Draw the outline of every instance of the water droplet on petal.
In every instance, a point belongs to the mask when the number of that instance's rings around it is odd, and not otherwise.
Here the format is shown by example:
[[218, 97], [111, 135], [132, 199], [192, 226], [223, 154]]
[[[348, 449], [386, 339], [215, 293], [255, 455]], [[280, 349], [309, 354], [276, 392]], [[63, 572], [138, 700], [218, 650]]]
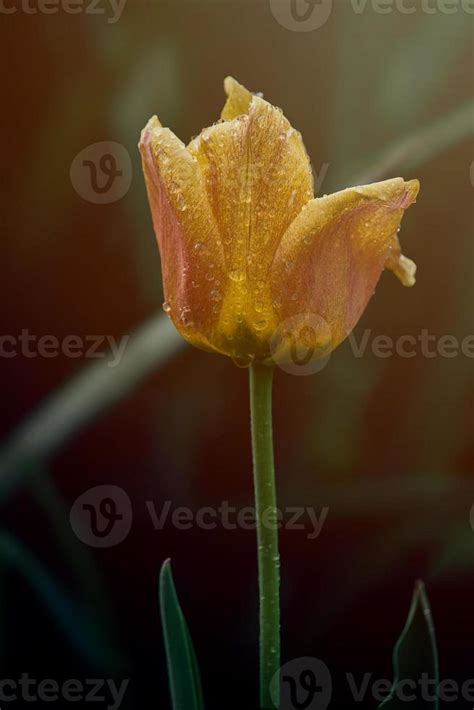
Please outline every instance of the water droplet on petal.
[[240, 368], [247, 368], [251, 365], [250, 361], [243, 358], [232, 358], [233, 361], [236, 366]]
[[231, 280], [235, 282], [241, 282], [244, 280], [245, 276], [244, 271], [240, 269], [234, 269], [236, 270], [231, 270], [228, 275]]

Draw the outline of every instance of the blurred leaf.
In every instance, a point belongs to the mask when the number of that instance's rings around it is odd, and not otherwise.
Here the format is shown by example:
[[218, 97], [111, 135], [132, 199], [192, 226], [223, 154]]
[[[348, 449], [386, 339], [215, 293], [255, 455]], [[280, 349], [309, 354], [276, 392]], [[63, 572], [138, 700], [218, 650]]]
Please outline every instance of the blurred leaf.
[[[29, 479], [31, 495], [46, 516], [51, 526], [55, 541], [63, 555], [64, 562], [74, 575], [76, 585], [81, 601], [81, 607], [87, 610], [94, 626], [101, 629], [101, 634], [109, 640], [108, 644], [112, 647], [117, 647], [117, 642], [115, 628], [115, 621], [111, 612], [109, 596], [106, 592], [102, 575], [89, 548], [81, 543], [72, 530], [70, 523], [70, 508], [63, 499], [47, 470], [41, 467], [33, 472]], [[120, 665], [126, 665], [126, 660], [122, 659]]]
[[416, 34], [416, 42], [412, 34], [404, 33], [388, 63], [384, 62], [379, 63], [380, 76], [377, 82], [379, 90], [375, 95], [383, 120], [390, 123], [396, 131], [406, 130], [413, 126], [422, 114], [426, 114], [433, 101], [439, 98], [442, 88], [459, 68], [463, 52], [467, 50], [472, 40], [472, 27], [462, 11], [448, 16], [440, 11], [427, 16], [420, 13], [413, 29]]
[[168, 666], [168, 672], [173, 706], [173, 710], [204, 710], [202, 691], [198, 665], [188, 627], [179, 603], [172, 575], [170, 561], [166, 560], [161, 568], [159, 588], [160, 605]]
[[85, 367], [49, 395], [45, 402], [25, 420], [0, 450], [0, 499], [8, 494], [15, 484], [37, 468], [38, 464], [53, 455], [74, 435], [102, 412], [129, 394], [144, 377], [166, 363], [184, 346], [185, 342], [169, 319], [161, 313], [142, 324], [130, 337], [121, 360], [113, 368], [108, 357], [97, 361], [92, 365]]
[[390, 696], [378, 706], [387, 710], [394, 710], [406, 707], [407, 701], [402, 695], [398, 696], [401, 681], [412, 680], [417, 686], [421, 677], [425, 674], [431, 681], [435, 681], [435, 690], [430, 686], [429, 694], [435, 696], [431, 701], [426, 698], [417, 698], [416, 703], [417, 710], [424, 708], [433, 710], [437, 710], [439, 706], [437, 695], [437, 690], [439, 682], [439, 671], [437, 647], [431, 611], [423, 582], [418, 582], [415, 588], [411, 607], [405, 627], [395, 647], [393, 656], [394, 678], [393, 686]]
[[468, 100], [446, 114], [436, 119], [430, 124], [394, 142], [382, 151], [366, 166], [352, 166], [338, 177], [340, 186], [368, 183], [386, 178], [393, 172], [398, 171], [402, 173], [418, 168], [450, 148], [468, 138], [474, 134], [474, 101]]
[[105, 670], [109, 668], [112, 663], [116, 667], [120, 662], [116, 657], [115, 651], [103, 637], [99, 629], [94, 626], [76, 603], [71, 600], [43, 566], [20, 541], [5, 532], [0, 531], [0, 564], [11, 564], [28, 583], [50, 612], [65, 634], [76, 651], [97, 668]]

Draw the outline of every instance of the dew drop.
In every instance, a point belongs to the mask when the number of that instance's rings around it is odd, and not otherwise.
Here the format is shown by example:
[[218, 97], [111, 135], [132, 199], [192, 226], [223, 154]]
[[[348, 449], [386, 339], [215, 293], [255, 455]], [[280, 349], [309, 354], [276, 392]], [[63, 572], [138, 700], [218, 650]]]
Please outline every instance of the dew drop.
[[231, 280], [238, 283], [243, 281], [245, 277], [244, 271], [240, 269], [234, 269], [236, 270], [231, 270], [228, 275]]
[[236, 366], [240, 368], [247, 368], [249, 367], [251, 363], [247, 360], [243, 358], [232, 358], [233, 361]]

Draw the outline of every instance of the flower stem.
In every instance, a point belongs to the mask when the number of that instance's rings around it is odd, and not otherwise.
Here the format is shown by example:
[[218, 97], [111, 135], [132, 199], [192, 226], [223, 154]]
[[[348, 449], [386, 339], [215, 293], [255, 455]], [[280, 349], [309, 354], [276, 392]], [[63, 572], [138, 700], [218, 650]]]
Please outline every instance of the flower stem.
[[280, 617], [279, 588], [280, 584], [277, 518], [272, 426], [272, 391], [273, 367], [255, 364], [250, 367], [250, 404], [256, 516], [257, 528], [260, 615], [260, 701], [262, 709], [267, 710], [275, 707], [270, 694], [270, 683], [273, 677], [280, 670]]

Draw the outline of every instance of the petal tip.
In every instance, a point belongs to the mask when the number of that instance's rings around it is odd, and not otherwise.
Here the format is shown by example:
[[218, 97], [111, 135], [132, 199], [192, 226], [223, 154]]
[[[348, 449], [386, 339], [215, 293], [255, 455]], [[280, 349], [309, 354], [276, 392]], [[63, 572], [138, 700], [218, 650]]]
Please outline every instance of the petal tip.
[[142, 129], [138, 146], [140, 150], [147, 147], [150, 143], [151, 135], [154, 130], [162, 128], [162, 124], [161, 123], [156, 115], [153, 115], [148, 121], [144, 128]]
[[404, 190], [400, 198], [400, 202], [399, 204], [400, 208], [405, 209], [415, 202], [420, 189], [420, 183], [418, 179], [413, 179], [404, 183]]
[[231, 76], [227, 76], [224, 80], [224, 89], [228, 98], [221, 113], [221, 118], [225, 120], [230, 120], [248, 111], [252, 98], [251, 92]]
[[240, 83], [236, 81], [233, 77], [229, 75], [229, 76], [225, 77], [224, 82], [224, 89], [227, 96], [230, 96], [234, 89], [238, 87]]
[[417, 266], [415, 262], [402, 254], [400, 246], [397, 237], [394, 237], [391, 246], [391, 252], [385, 263], [385, 267], [394, 273], [404, 287], [410, 287], [414, 286], [416, 282], [416, 277]]
[[402, 254], [399, 259], [398, 264], [394, 271], [395, 274], [404, 287], [411, 287], [415, 285], [416, 281], [416, 275], [417, 267], [416, 263]]
[[397, 177], [380, 182], [355, 187], [350, 189], [363, 196], [370, 199], [376, 199], [384, 203], [391, 209], [405, 209], [415, 202], [421, 185], [417, 179], [406, 181], [402, 177]]

